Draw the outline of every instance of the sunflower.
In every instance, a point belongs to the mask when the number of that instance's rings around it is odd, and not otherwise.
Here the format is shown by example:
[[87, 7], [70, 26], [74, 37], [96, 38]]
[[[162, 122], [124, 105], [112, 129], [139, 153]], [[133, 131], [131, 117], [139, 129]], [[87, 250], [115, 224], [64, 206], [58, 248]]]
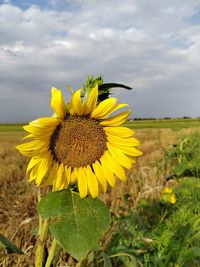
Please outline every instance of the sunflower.
[[31, 158], [27, 168], [27, 172], [30, 182], [34, 180], [37, 186], [41, 185], [45, 186], [52, 185], [54, 191], [62, 190], [73, 184], [77, 183], [81, 199], [90, 194], [93, 198], [97, 197], [100, 190], [106, 192], [108, 183], [112, 188], [115, 184], [115, 176], [124, 181], [126, 180], [125, 169], [130, 169], [135, 162], [134, 158], [142, 154], [136, 147], [140, 144], [138, 140], [133, 137], [134, 131], [120, 125], [126, 121], [131, 111], [124, 111], [116, 115], [110, 115], [114, 112], [128, 105], [119, 103], [115, 97], [109, 97], [98, 104], [98, 86], [96, 83], [86, 97], [82, 98], [82, 88], [73, 93], [69, 104], [66, 104], [60, 90], [52, 87], [51, 106], [55, 113], [53, 117], [45, 117], [34, 120], [23, 128], [29, 133], [25, 138], [31, 141], [15, 146], [22, 154]]

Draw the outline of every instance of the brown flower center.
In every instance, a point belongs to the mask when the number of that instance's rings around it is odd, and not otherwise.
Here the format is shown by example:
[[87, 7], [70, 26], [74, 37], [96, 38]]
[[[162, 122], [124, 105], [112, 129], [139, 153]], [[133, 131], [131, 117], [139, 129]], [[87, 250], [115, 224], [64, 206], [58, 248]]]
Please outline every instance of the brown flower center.
[[53, 155], [55, 160], [68, 166], [75, 167], [83, 167], [91, 164], [97, 160], [100, 159], [106, 149], [106, 135], [104, 130], [102, 126], [95, 120], [85, 116], [73, 116], [70, 117], [58, 126], [51, 137], [50, 145], [50, 149]]

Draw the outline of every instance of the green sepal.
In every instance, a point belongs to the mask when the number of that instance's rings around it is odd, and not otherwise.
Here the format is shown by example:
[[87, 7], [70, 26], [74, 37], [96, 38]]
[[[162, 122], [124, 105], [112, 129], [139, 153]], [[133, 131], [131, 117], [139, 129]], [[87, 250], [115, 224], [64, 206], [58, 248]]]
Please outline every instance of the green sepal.
[[84, 97], [88, 97], [87, 96], [90, 92], [93, 87], [94, 87], [97, 82], [98, 86], [98, 102], [100, 102], [108, 98], [110, 94], [112, 89], [115, 88], [123, 88], [129, 90], [133, 89], [132, 88], [123, 84], [117, 83], [105, 83], [103, 82], [103, 78], [102, 76], [98, 76], [95, 78], [92, 76], [88, 76], [88, 77], [85, 84], [83, 84], [83, 87]]

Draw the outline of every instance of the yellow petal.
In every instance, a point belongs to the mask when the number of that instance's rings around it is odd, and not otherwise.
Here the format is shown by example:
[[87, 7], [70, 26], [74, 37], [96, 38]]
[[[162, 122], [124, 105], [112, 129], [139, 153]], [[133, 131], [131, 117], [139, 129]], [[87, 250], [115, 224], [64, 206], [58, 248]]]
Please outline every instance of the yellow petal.
[[85, 101], [84, 105], [85, 113], [84, 111], [85, 116], [87, 114], [89, 114], [96, 108], [98, 96], [98, 84], [96, 83], [94, 87], [90, 92], [88, 96]]
[[131, 137], [133, 136], [134, 132], [133, 130], [126, 127], [104, 127], [105, 132], [108, 134], [112, 135], [126, 138]]
[[32, 125], [27, 125], [23, 127], [24, 129], [25, 130], [30, 133], [34, 135], [35, 136], [40, 136], [45, 137], [43, 136], [47, 137], [51, 135], [55, 129], [57, 127], [53, 126], [52, 126], [48, 128], [43, 128]]
[[60, 121], [58, 118], [48, 117], [41, 117], [43, 118], [39, 118], [30, 122], [29, 125], [30, 125], [43, 128], [47, 128], [53, 126], [55, 126], [55, 128]]
[[71, 172], [71, 167], [69, 167], [65, 166], [65, 173], [67, 181], [66, 180], [66, 184], [67, 186], [70, 182]]
[[113, 108], [111, 112], [106, 116], [108, 116], [112, 113], [118, 110], [118, 109], [122, 109], [121, 108], [129, 106], [127, 103], [119, 103], [121, 104], [116, 104]]
[[36, 183], [38, 187], [41, 184], [42, 180], [47, 173], [48, 169], [49, 171], [49, 167], [51, 164], [51, 155], [49, 151], [47, 154], [46, 152], [46, 155], [42, 158], [41, 159], [38, 165], [37, 176], [35, 180], [36, 180]]
[[42, 151], [47, 151], [48, 149], [48, 142], [46, 142], [39, 140], [34, 140], [32, 141], [18, 145], [16, 147], [20, 152], [22, 154], [26, 156], [32, 157], [39, 153], [44, 152]]
[[107, 180], [111, 187], [112, 185], [112, 188], [115, 184], [115, 178], [113, 172], [108, 165], [107, 159], [105, 155], [105, 152], [104, 154], [101, 158], [100, 160], [101, 162], [103, 171]]
[[59, 190], [63, 190], [64, 189], [68, 187], [66, 186], [68, 186], [70, 182], [71, 168], [66, 171], [66, 166], [64, 166], [63, 172], [60, 185], [59, 188]]
[[121, 146], [117, 144], [115, 146], [119, 149], [124, 153], [126, 154], [134, 157], [142, 155], [143, 153], [134, 147], [126, 146]]
[[30, 170], [38, 163], [40, 163], [38, 162], [42, 159], [41, 158], [36, 156], [37, 157], [32, 157], [28, 164], [26, 172], [27, 174], [29, 171]]
[[104, 120], [101, 122], [99, 123], [103, 126], [118, 126], [125, 122], [129, 115], [130, 115], [130, 111], [125, 111], [112, 117], [108, 119]]
[[47, 153], [47, 149], [45, 150], [46, 149], [42, 149], [40, 150], [29, 150], [31, 151], [20, 150], [20, 153], [23, 155], [27, 157], [32, 157], [36, 156], [42, 152], [46, 151]]
[[36, 179], [37, 175], [38, 165], [37, 163], [32, 169], [30, 172], [28, 180], [30, 181], [28, 182], [31, 182]]
[[107, 139], [111, 144], [115, 145], [130, 146], [139, 146], [140, 144], [140, 143], [137, 139], [132, 137], [128, 138], [122, 138], [118, 136], [111, 135], [107, 135]]
[[132, 165], [132, 163], [133, 161], [120, 150], [113, 145], [108, 142], [107, 143], [107, 147], [112, 156], [119, 164], [128, 169], [131, 169]]
[[97, 107], [95, 108], [91, 114], [91, 117], [96, 119], [100, 119], [104, 117], [112, 110], [115, 105], [117, 101], [117, 99], [115, 98], [109, 98], [107, 99], [106, 99], [99, 103]]
[[86, 175], [83, 168], [81, 167], [79, 168], [78, 169], [78, 186], [81, 199], [82, 198], [86, 197], [87, 195], [87, 180]]
[[54, 183], [53, 187], [54, 191], [58, 191], [63, 189], [63, 179], [64, 167], [62, 163], [61, 163], [58, 168], [57, 172], [57, 176], [55, 180], [54, 179]]
[[21, 151], [22, 150], [28, 150], [26, 151], [37, 149], [42, 147], [47, 144], [38, 140], [34, 140], [32, 141], [18, 145], [17, 144], [16, 148]]
[[57, 89], [53, 87], [52, 90], [51, 106], [52, 108], [55, 112], [58, 118], [63, 119], [65, 118], [66, 114], [66, 109], [64, 99], [62, 95], [61, 90]]
[[101, 165], [99, 162], [100, 161], [95, 161], [92, 165], [94, 172], [98, 180], [98, 181], [102, 187], [103, 191], [106, 192], [107, 186], [106, 182], [106, 178]]
[[126, 180], [126, 175], [123, 167], [115, 161], [113, 157], [112, 157], [108, 151], [104, 151], [106, 152], [104, 153], [106, 158], [108, 167], [109, 167], [118, 178], [124, 181]]
[[62, 180], [62, 183], [60, 184], [59, 191], [65, 189], [66, 189], [67, 185], [67, 181], [66, 177], [65, 172], [63, 172], [61, 180]]
[[76, 91], [73, 95], [71, 99], [70, 106], [70, 114], [74, 116], [75, 115], [82, 115], [84, 114], [84, 110], [83, 105], [81, 98], [81, 90], [83, 89], [80, 89]]
[[42, 185], [42, 186], [46, 186], [54, 184], [53, 183], [55, 179], [56, 181], [58, 169], [58, 163], [53, 163], [53, 164], [50, 171], [48, 178], [46, 180]]
[[95, 198], [98, 196], [98, 186], [97, 179], [90, 166], [88, 164], [88, 166], [84, 168], [84, 170], [86, 174], [87, 179], [88, 189], [91, 194], [92, 197]]
[[23, 136], [23, 140], [30, 139], [28, 138], [33, 138], [35, 136], [33, 134], [30, 134], [26, 135], [24, 138]]
[[104, 119], [108, 117], [117, 110], [124, 107], [128, 106], [128, 104], [117, 104], [115, 105], [108, 111], [103, 115], [105, 116], [101, 116], [100, 119]]
[[70, 182], [72, 184], [74, 184], [77, 180], [77, 176], [78, 172], [77, 174], [77, 168], [75, 167], [71, 173]]

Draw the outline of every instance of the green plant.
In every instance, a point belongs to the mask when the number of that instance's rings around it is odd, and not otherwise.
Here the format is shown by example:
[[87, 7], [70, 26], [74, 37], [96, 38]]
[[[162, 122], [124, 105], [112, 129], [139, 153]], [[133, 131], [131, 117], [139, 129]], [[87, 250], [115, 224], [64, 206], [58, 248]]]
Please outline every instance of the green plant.
[[174, 144], [172, 148], [168, 150], [165, 151], [165, 160], [166, 166], [172, 166], [172, 176], [182, 177], [187, 176], [199, 177], [200, 175], [200, 133], [197, 132], [187, 137], [182, 137], [180, 143], [178, 144]]
[[[112, 238], [111, 242], [107, 248], [107, 253], [110, 257], [113, 266], [126, 266], [159, 267], [195, 267], [199, 266], [200, 254], [200, 197], [199, 193], [200, 189], [200, 181], [191, 177], [181, 180], [180, 182], [174, 189], [177, 201], [175, 205], [166, 202], [158, 201], [152, 203], [145, 200], [140, 201], [138, 208], [129, 212], [127, 217], [122, 216], [118, 219], [119, 221], [117, 229]], [[135, 265], [125, 265], [123, 257], [112, 258], [112, 255], [119, 254], [121, 253], [128, 254], [135, 258]]]

